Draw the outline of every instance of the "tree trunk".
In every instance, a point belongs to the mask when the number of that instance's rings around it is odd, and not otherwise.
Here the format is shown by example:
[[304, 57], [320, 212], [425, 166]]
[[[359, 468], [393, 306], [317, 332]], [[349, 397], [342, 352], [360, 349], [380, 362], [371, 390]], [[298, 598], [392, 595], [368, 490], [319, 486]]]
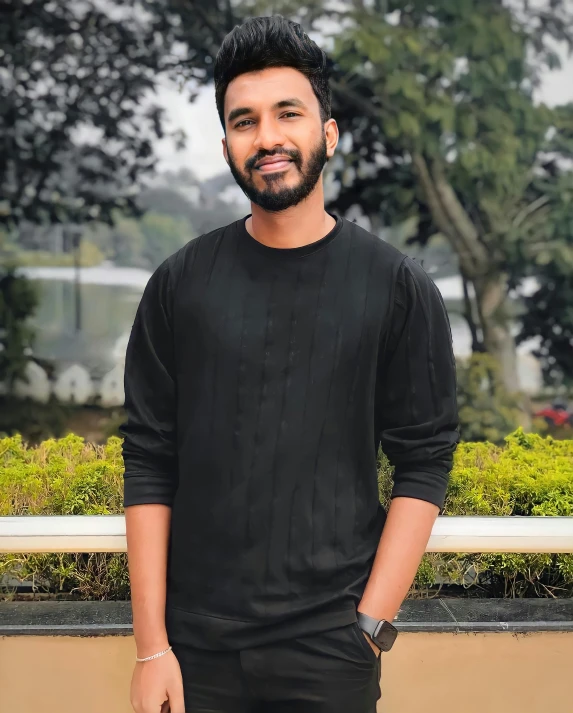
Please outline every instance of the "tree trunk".
[[526, 430], [531, 430], [531, 406], [527, 395], [521, 392], [518, 370], [518, 358], [515, 341], [510, 328], [510, 318], [507, 313], [508, 299], [507, 278], [504, 273], [473, 281], [476, 293], [476, 299], [483, 336], [483, 342], [486, 352], [493, 356], [499, 364], [501, 377], [504, 387], [510, 395], [518, 396], [520, 409], [520, 425]]
[[[493, 356], [499, 364], [502, 383], [509, 394], [515, 395], [519, 393], [520, 423], [525, 430], [531, 430], [531, 409], [527, 395], [521, 393], [518, 374], [516, 345], [510, 329], [510, 317], [507, 310], [508, 302], [507, 276], [499, 270], [498, 252], [494, 246], [486, 246], [480, 239], [476, 228], [445, 177], [439, 161], [434, 161], [430, 168], [424, 156], [414, 152], [412, 160], [435, 225], [446, 238], [458, 256], [462, 278], [474, 285], [476, 303], [485, 351]], [[475, 322], [471, 340], [476, 344]], [[473, 317], [470, 308], [469, 315], [473, 322]], [[473, 325], [469, 323], [470, 331]]]
[[472, 353], [476, 353], [485, 351], [483, 340], [478, 333], [478, 325], [474, 316], [473, 304], [469, 293], [468, 284], [468, 279], [462, 268], [460, 267], [460, 273], [462, 278], [463, 292], [464, 297], [463, 300], [464, 306], [463, 315], [469, 327], [471, 335], [471, 345]]

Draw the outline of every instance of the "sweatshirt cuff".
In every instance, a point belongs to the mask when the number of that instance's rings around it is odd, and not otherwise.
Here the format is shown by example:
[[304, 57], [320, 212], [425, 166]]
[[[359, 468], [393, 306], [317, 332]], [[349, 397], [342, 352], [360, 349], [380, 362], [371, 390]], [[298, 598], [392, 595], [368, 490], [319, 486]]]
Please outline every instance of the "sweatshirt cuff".
[[449, 478], [449, 474], [441, 469], [419, 469], [395, 472], [394, 476], [394, 483], [391, 495], [391, 499], [395, 497], [410, 497], [426, 501], [432, 503], [442, 509], [445, 501]]
[[124, 495], [123, 504], [124, 508], [132, 505], [147, 504], [161, 504], [172, 506], [176, 488], [169, 478], [156, 475], [142, 474], [137, 473], [124, 476]]

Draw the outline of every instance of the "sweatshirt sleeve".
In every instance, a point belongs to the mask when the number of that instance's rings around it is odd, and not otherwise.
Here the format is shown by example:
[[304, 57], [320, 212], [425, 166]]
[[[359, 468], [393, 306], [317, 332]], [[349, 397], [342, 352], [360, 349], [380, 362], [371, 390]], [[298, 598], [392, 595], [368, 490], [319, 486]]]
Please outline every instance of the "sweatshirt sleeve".
[[436, 285], [422, 267], [407, 256], [402, 262], [397, 275], [393, 314], [377, 380], [377, 412], [382, 449], [395, 469], [391, 498], [402, 496], [425, 500], [443, 508], [455, 450], [460, 439], [458, 414], [456, 370], [450, 324], [443, 299]]
[[150, 277], [137, 310], [127, 346], [124, 377], [126, 419], [119, 429], [120, 435], [124, 438], [122, 449], [125, 469], [124, 476], [124, 506], [151, 503], [172, 504], [177, 484], [176, 417], [176, 393], [173, 338], [171, 322], [171, 290], [168, 261], [164, 261]]

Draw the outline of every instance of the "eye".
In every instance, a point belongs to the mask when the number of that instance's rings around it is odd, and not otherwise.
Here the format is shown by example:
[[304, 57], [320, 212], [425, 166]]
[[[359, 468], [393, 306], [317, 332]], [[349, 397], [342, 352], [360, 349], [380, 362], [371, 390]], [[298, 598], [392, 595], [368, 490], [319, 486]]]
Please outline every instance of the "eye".
[[[250, 121], [252, 124], [254, 120], [246, 119], [237, 123], [234, 128], [240, 128], [247, 125]], [[284, 118], [290, 115], [296, 117], [301, 115], [297, 113], [292, 111], [288, 112], [283, 113], [280, 118]]]

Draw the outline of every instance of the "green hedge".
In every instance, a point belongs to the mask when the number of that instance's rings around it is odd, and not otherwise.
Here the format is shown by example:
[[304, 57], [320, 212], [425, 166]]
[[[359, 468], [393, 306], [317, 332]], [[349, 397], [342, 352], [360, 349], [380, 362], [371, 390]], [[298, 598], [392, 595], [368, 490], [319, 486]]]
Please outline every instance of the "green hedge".
[[[573, 440], [561, 440], [526, 433], [520, 428], [505, 438], [503, 447], [484, 442], [458, 444], [443, 515], [494, 515], [573, 516]], [[122, 513], [123, 468], [120, 438], [110, 437], [105, 446], [95, 446], [74, 435], [48, 440], [35, 448], [27, 446], [20, 436], [0, 439], [0, 515], [69, 515]], [[454, 582], [463, 587], [468, 595], [505, 597], [528, 596], [571, 596], [573, 592], [573, 554], [499, 554], [425, 553], [409, 596], [429, 596], [439, 591], [436, 582]], [[0, 555], [0, 572], [43, 584], [47, 591], [65, 593], [84, 599], [129, 599], [129, 585], [126, 553], [105, 553], [83, 554]], [[392, 469], [381, 450], [379, 456], [380, 501], [387, 508], [392, 485]]]

